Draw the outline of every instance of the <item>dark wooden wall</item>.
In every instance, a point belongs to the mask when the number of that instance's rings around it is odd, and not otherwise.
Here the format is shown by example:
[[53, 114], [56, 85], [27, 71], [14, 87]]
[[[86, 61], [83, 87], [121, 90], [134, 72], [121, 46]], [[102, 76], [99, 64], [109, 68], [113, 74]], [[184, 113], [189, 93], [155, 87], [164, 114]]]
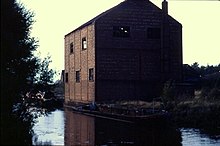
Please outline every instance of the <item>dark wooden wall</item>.
[[[181, 81], [182, 55], [182, 25], [168, 15], [166, 18], [160, 9], [150, 2], [142, 1], [127, 1], [114, 8], [102, 17], [101, 17], [95, 22], [96, 32], [96, 98], [101, 100], [110, 99], [126, 99], [124, 98], [147, 99], [160, 95], [163, 84], [166, 80], [173, 79], [177, 81]], [[114, 26], [125, 26], [130, 27], [130, 37], [113, 37]], [[158, 39], [149, 38], [147, 34], [150, 28], [159, 28], [161, 31], [161, 37]]]

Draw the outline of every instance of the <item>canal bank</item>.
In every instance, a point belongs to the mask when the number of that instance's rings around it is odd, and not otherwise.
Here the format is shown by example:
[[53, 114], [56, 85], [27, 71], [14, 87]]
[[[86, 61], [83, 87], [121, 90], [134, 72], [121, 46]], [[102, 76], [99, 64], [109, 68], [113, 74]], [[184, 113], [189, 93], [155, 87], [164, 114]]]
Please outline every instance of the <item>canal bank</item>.
[[154, 100], [152, 102], [142, 101], [117, 101], [101, 103], [94, 103], [86, 104], [72, 103], [64, 104], [64, 106], [69, 108], [77, 112], [84, 114], [96, 116], [102, 116], [108, 118], [113, 118], [117, 119], [130, 121], [134, 122], [133, 118], [134, 119], [139, 122], [144, 120], [145, 121], [149, 121], [149, 119], [153, 119], [156, 124], [156, 121], [161, 121], [174, 124], [178, 126], [178, 127], [182, 127], [197, 128], [209, 131], [220, 135], [220, 100], [206, 100], [202, 98], [198, 98], [194, 97], [195, 98], [183, 98], [175, 99], [171, 101], [164, 102], [164, 99]]
[[195, 100], [190, 99], [192, 100], [187, 100], [175, 103], [170, 103], [168, 110], [171, 113], [172, 117], [172, 121], [178, 125], [180, 127], [198, 128], [201, 129], [208, 131], [211, 133], [215, 133], [219, 135], [220, 135], [220, 101], [207, 101]]

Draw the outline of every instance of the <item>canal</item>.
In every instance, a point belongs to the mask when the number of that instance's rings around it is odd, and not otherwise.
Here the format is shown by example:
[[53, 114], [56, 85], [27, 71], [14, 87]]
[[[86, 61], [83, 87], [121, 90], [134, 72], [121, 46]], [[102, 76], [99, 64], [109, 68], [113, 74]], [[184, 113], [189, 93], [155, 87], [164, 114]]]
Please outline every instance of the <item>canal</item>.
[[91, 146], [95, 145], [99, 146], [118, 145], [157, 146], [220, 146], [220, 136], [209, 136], [208, 134], [202, 133], [199, 129], [189, 128], [175, 128], [171, 126], [157, 125], [142, 126], [138, 125], [100, 118], [97, 118], [80, 114], [75, 113], [67, 109], [63, 110], [56, 110], [52, 112], [46, 116], [42, 116], [37, 119], [38, 122], [35, 125], [33, 129], [35, 134], [33, 138], [33, 145], [71, 145], [84, 146], [86, 145]]

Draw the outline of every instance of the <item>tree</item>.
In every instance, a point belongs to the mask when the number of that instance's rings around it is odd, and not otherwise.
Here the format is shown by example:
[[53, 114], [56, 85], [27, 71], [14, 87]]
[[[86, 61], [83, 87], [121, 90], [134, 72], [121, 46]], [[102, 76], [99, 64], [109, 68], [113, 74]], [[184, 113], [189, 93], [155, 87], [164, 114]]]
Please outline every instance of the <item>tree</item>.
[[[38, 66], [36, 58], [33, 57], [33, 52], [36, 48], [36, 41], [30, 37], [29, 32], [31, 28], [33, 14], [26, 10], [22, 7], [17, 4], [14, 0], [6, 1], [8, 0], [2, 0], [1, 3], [1, 61], [1, 90], [2, 88], [1, 97], [2, 100], [6, 99], [4, 103], [7, 101], [9, 103], [3, 105], [13, 104], [13, 99], [8, 100], [20, 94], [19, 92], [24, 88], [27, 82], [27, 76], [35, 72], [35, 68]], [[17, 84], [14, 83], [19, 83], [19, 87]], [[5, 97], [6, 94], [9, 97]]]
[[192, 64], [191, 67], [198, 72], [201, 76], [205, 76], [206, 75], [215, 73], [220, 72], [220, 63], [219, 65], [215, 65], [214, 67], [214, 65], [210, 65], [204, 66], [203, 65], [200, 67], [198, 62], [196, 62]]
[[220, 96], [220, 64], [216, 65], [211, 65], [203, 66], [199, 67], [199, 64], [196, 62], [191, 65], [192, 69], [193, 68], [199, 73], [201, 77], [201, 81], [199, 82], [199, 86], [202, 92], [202, 97], [206, 98], [210, 100], [212, 99], [213, 100], [220, 99], [219, 94]]
[[36, 88], [37, 92], [44, 92], [45, 94], [44, 98], [50, 98], [54, 97], [54, 95], [52, 91], [53, 90], [52, 88], [54, 84], [53, 78], [56, 73], [55, 71], [49, 68], [49, 64], [53, 61], [51, 61], [51, 57], [49, 56], [48, 56], [44, 58], [41, 63], [40, 67], [39, 67], [37, 75], [35, 77], [35, 82], [36, 80], [35, 86], [36, 84], [35, 90]]
[[191, 66], [193, 69], [198, 70], [199, 68], [199, 63], [198, 62], [194, 62]]
[[[1, 144], [20, 145], [31, 145], [32, 141], [32, 130], [31, 130], [35, 116], [29, 110], [27, 101], [23, 101], [26, 92], [32, 89], [37, 81], [35, 77], [37, 75], [44, 64], [41, 63], [41, 59], [33, 55], [38, 46], [38, 42], [34, 38], [30, 36], [31, 27], [34, 22], [33, 18], [34, 14], [30, 11], [25, 9], [23, 5], [18, 3], [14, 0], [1, 0]], [[53, 76], [50, 76], [51, 72], [52, 71], [46, 70], [49, 71], [49, 76], [48, 80]], [[44, 71], [44, 76], [48, 75]]]
[[55, 71], [49, 68], [49, 64], [53, 61], [51, 61], [51, 57], [50, 56], [46, 56], [48, 57], [45, 57], [41, 63], [41, 66], [39, 68], [38, 73], [36, 77], [36, 80], [41, 86], [42, 87], [41, 90], [44, 90], [48, 85], [53, 84], [53, 77], [56, 73]]

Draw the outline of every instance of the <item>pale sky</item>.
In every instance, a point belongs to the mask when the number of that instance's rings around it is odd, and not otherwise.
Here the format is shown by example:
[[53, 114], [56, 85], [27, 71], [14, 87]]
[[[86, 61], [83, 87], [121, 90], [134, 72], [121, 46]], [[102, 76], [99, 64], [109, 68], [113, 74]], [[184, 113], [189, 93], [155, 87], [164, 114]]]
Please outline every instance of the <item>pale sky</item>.
[[[34, 19], [36, 22], [34, 23], [31, 35], [35, 37], [39, 41], [39, 45], [38, 51], [41, 52], [41, 56], [45, 57], [48, 53], [51, 57], [52, 61], [50, 67], [59, 71], [64, 70], [64, 37], [65, 35], [96, 16], [101, 13], [123, 1], [124, 0], [17, 0], [22, 3], [23, 3], [25, 7], [35, 13]], [[168, 3], [169, 14], [183, 25], [183, 63], [191, 64], [197, 62], [201, 65], [216, 65], [220, 63], [220, 1], [210, 0], [170, 0]], [[149, 0], [161, 8], [162, 0]]]

